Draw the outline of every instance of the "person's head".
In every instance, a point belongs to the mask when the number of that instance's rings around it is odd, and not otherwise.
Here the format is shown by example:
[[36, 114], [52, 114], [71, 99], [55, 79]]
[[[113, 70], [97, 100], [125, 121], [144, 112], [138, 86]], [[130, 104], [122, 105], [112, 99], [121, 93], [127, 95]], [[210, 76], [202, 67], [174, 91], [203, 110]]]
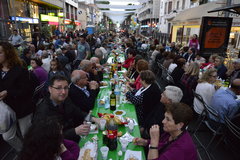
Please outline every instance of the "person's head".
[[128, 58], [132, 58], [135, 57], [136, 53], [134, 49], [130, 48], [129, 48], [127, 52], [128, 52]]
[[90, 60], [83, 60], [81, 61], [79, 66], [81, 67], [79, 68], [86, 72], [90, 73], [92, 70], [92, 64]]
[[100, 64], [99, 58], [97, 57], [91, 57], [90, 60], [91, 63], [94, 64]]
[[55, 76], [54, 76], [50, 79], [49, 84], [48, 91], [49, 89], [50, 95], [50, 99], [54, 101], [55, 103], [59, 104], [63, 103], [68, 96], [69, 87], [68, 84], [69, 86], [68, 80], [65, 76], [57, 75]]
[[233, 66], [235, 70], [236, 70], [240, 69], [240, 58], [233, 60]]
[[101, 49], [97, 48], [95, 51], [95, 56], [99, 58], [101, 60], [103, 57], [103, 53]]
[[193, 34], [192, 38], [194, 39], [198, 39], [198, 38], [197, 34]]
[[43, 64], [41, 60], [42, 59], [36, 58], [32, 58], [30, 63], [33, 69], [35, 69]]
[[203, 74], [201, 78], [201, 80], [200, 78], [198, 82], [200, 83], [205, 82], [207, 82], [213, 84], [215, 81], [216, 83], [217, 75], [217, 70], [215, 68], [211, 68], [207, 70], [203, 73]]
[[86, 37], [83, 35], [80, 36], [80, 41], [81, 43], [85, 43], [86, 41]]
[[58, 59], [56, 58], [54, 59], [52, 59], [50, 63], [50, 70], [53, 71], [57, 71], [62, 70], [61, 64], [60, 63]]
[[45, 49], [42, 53], [42, 54], [41, 58], [44, 59], [48, 58], [48, 53]]
[[198, 63], [197, 62], [194, 62], [190, 63], [190, 64], [186, 69], [185, 74], [187, 74], [193, 76], [198, 76], [199, 74], [200, 68]]
[[45, 46], [43, 44], [39, 44], [38, 49], [39, 50], [45, 50]]
[[29, 49], [31, 50], [32, 54], [35, 54], [35, 50], [36, 50], [35, 46], [32, 44], [30, 44]]
[[220, 56], [217, 56], [215, 59], [214, 64], [216, 67], [221, 66], [223, 64], [224, 60], [224, 58]]
[[31, 50], [28, 48], [27, 48], [23, 50], [23, 55], [28, 58], [31, 58]]
[[140, 55], [136, 55], [134, 59], [134, 66], [136, 67], [138, 61], [144, 58]]
[[231, 83], [231, 90], [237, 95], [239, 95], [240, 93], [240, 79], [238, 78], [236, 79], [234, 79]]
[[218, 54], [212, 54], [209, 58], [209, 62], [212, 63], [214, 63], [216, 57], [218, 57]]
[[151, 84], [153, 84], [155, 81], [155, 76], [153, 72], [149, 70], [144, 70], [140, 72], [140, 82], [148, 85]]
[[61, 49], [63, 54], [67, 53], [67, 51], [68, 51], [66, 47], [62, 47]]
[[87, 73], [85, 71], [81, 70], [74, 70], [71, 75], [71, 79], [72, 83], [78, 86], [83, 87], [87, 85], [88, 85], [88, 80]]
[[193, 48], [189, 48], [188, 53], [191, 54], [195, 54], [195, 49]]
[[177, 67], [182, 68], [184, 68], [182, 67], [186, 64], [186, 60], [184, 58], [180, 58], [176, 60]]
[[183, 96], [183, 92], [182, 91], [179, 87], [173, 86], [167, 86], [166, 85], [165, 90], [161, 95], [161, 97], [160, 102], [164, 104], [176, 103], [180, 102]]
[[58, 122], [56, 118], [52, 117], [44, 120], [41, 120], [36, 123], [33, 123], [31, 127], [28, 130], [24, 138], [23, 143], [23, 147], [19, 155], [18, 156], [18, 160], [43, 160], [41, 159], [48, 160], [53, 160], [57, 158], [60, 154], [61, 150], [61, 145], [63, 140], [62, 129], [62, 125]]
[[17, 35], [18, 33], [17, 29], [14, 29], [13, 32], [14, 35]]
[[172, 133], [185, 130], [186, 128], [186, 127], [192, 119], [193, 115], [192, 109], [187, 105], [182, 103], [169, 103], [171, 104], [166, 104], [165, 107], [166, 108], [165, 117], [162, 122], [163, 124], [163, 130], [168, 133]]
[[21, 66], [22, 64], [22, 62], [19, 57], [13, 45], [8, 42], [0, 42], [0, 68], [4, 67], [3, 66], [3, 65], [7, 65], [8, 68], [11, 68], [17, 65]]
[[148, 70], [149, 69], [149, 65], [147, 61], [143, 59], [141, 59], [137, 62], [136, 69], [139, 74], [141, 71]]

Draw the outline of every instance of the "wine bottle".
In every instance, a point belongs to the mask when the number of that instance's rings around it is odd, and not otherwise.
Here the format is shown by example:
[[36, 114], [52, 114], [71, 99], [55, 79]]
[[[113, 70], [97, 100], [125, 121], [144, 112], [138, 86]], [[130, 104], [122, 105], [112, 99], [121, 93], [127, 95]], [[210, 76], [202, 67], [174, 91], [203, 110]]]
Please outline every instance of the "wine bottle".
[[114, 92], [114, 88], [113, 87], [112, 92], [110, 96], [110, 110], [115, 111], [116, 109], [116, 96]]

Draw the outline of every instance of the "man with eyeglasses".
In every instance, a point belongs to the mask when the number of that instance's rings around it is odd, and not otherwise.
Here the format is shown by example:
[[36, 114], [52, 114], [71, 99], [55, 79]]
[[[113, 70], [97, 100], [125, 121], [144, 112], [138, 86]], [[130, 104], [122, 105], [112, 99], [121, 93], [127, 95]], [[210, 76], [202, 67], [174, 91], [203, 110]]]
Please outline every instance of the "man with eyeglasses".
[[[53, 118], [57, 118], [59, 121], [63, 126], [63, 134], [65, 139], [69, 139], [74, 141], [78, 143], [80, 139], [80, 135], [88, 135], [88, 134], [90, 130], [90, 126], [84, 123], [83, 125], [84, 120], [87, 115], [86, 113], [80, 110], [80, 108], [76, 107], [68, 97], [69, 85], [67, 78], [63, 76], [57, 75], [50, 80], [48, 90], [49, 88], [50, 96], [46, 97], [40, 101], [37, 105], [36, 112], [35, 111], [33, 123], [38, 123], [38, 121], [51, 117]], [[97, 118], [92, 117], [92, 121], [97, 122]]]
[[98, 84], [96, 81], [92, 81], [88, 82], [88, 80], [87, 73], [82, 70], [75, 70], [72, 72], [71, 79], [72, 83], [70, 86], [69, 96], [73, 103], [83, 111], [87, 113], [91, 110], [93, 109], [98, 92]]

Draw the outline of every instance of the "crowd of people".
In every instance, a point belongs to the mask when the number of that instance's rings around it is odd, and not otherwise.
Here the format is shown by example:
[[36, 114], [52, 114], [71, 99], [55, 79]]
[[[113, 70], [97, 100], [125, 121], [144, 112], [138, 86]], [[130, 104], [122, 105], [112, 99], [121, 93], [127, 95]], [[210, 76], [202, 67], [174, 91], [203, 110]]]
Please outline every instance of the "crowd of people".
[[[0, 42], [0, 99], [15, 111], [17, 120], [8, 131], [2, 134], [4, 140], [8, 142], [19, 154], [19, 160], [35, 160], [39, 159], [54, 160], [60, 157], [64, 160], [71, 159], [77, 159], [79, 152], [78, 144], [81, 136], [89, 134], [90, 126], [84, 122], [85, 117], [94, 107], [95, 101], [99, 91], [100, 82], [103, 80], [104, 68], [107, 64], [108, 55], [116, 49], [120, 49], [124, 52], [126, 60], [122, 65], [128, 71], [124, 73], [127, 88], [126, 98], [135, 105], [142, 138], [134, 138], [134, 144], [144, 146], [150, 145], [147, 155], [148, 159], [169, 159], [194, 160], [198, 158], [196, 148], [188, 131], [187, 127], [194, 116], [198, 117], [205, 109], [199, 100], [194, 97], [194, 92], [200, 95], [208, 106], [216, 110], [221, 118], [220, 122], [212, 117], [213, 121], [224, 124], [224, 115], [232, 119], [239, 113], [239, 102], [236, 98], [240, 91], [240, 59], [236, 59], [233, 63], [233, 69], [228, 69], [224, 64], [224, 57], [214, 54], [208, 59], [202, 58], [198, 51], [200, 45], [195, 34], [187, 46], [182, 46], [173, 42], [169, 44], [160, 44], [157, 39], [146, 38], [142, 36], [130, 34], [126, 32], [121, 33], [109, 32], [88, 35], [85, 30], [66, 33], [67, 34], [56, 33], [53, 37], [44, 39], [38, 35], [34, 39], [22, 53], [17, 53], [16, 49], [22, 41], [14, 30], [14, 36], [10, 37], [11, 43], [5, 42]], [[160, 80], [165, 68], [172, 80], [163, 88], [159, 87]], [[221, 88], [215, 85], [217, 78], [230, 83], [231, 88]], [[99, 118], [92, 117], [91, 122], [99, 123]]]

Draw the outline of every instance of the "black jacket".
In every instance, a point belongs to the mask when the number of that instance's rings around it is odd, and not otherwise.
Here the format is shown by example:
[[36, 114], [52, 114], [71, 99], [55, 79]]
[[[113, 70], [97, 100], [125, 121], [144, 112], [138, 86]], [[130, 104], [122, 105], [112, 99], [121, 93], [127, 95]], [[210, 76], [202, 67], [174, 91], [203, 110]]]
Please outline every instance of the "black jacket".
[[22, 118], [33, 112], [34, 108], [34, 103], [33, 105], [32, 100], [33, 88], [32, 83], [30, 80], [30, 75], [27, 69], [25, 69], [19, 66], [15, 66], [8, 71], [6, 75], [2, 78], [1, 74], [0, 77], [0, 92], [4, 90], [7, 90], [7, 96], [3, 101], [11, 107], [15, 112], [18, 119]]
[[49, 97], [45, 97], [47, 98], [42, 99], [37, 105], [36, 111], [34, 115], [33, 123], [36, 123], [41, 120], [46, 119], [50, 117], [55, 118], [63, 125], [63, 130], [64, 138], [67, 139], [72, 140], [78, 143], [80, 138], [75, 132], [75, 127], [76, 127], [82, 124], [86, 115], [85, 113], [75, 106], [69, 98], [66, 99], [62, 106], [63, 106], [63, 112], [62, 112], [60, 107], [58, 106], [54, 106], [51, 99]]
[[73, 84], [70, 85], [69, 96], [70, 98], [75, 105], [83, 111], [87, 113], [94, 108], [95, 100], [97, 96], [98, 93], [97, 90], [93, 90], [87, 89], [89, 91], [90, 95], [88, 98], [85, 93], [80, 89]]

